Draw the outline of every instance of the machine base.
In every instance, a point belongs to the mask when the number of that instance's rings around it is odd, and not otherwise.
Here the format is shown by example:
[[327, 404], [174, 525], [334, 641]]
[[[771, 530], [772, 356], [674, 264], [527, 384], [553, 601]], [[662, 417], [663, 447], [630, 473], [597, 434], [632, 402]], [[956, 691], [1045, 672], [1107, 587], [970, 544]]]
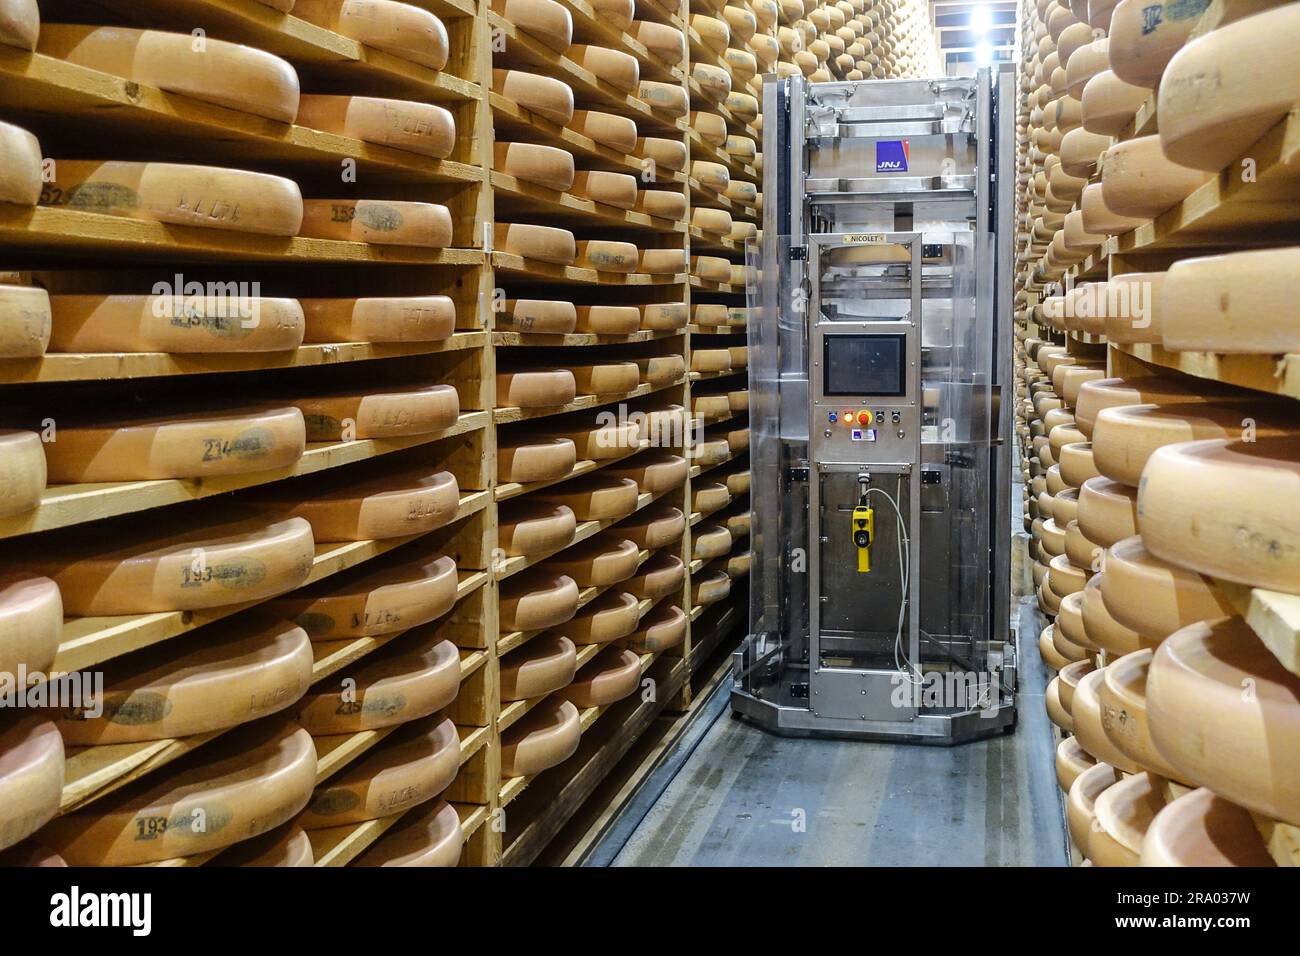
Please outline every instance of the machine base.
[[825, 737], [913, 743], [948, 746], [964, 743], [1012, 732], [1016, 726], [1017, 714], [1014, 702], [1004, 702], [995, 710], [972, 710], [956, 714], [919, 714], [909, 720], [893, 722], [834, 718], [814, 715], [809, 709], [782, 706], [753, 696], [738, 688], [732, 688], [730, 700], [733, 713], [769, 732], [787, 737]]

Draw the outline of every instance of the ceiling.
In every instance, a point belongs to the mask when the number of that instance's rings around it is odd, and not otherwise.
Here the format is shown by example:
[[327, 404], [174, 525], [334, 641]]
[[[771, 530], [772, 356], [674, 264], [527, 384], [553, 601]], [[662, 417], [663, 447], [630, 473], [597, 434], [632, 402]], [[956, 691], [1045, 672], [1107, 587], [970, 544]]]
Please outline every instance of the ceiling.
[[[929, 0], [931, 22], [934, 27], [940, 59], [948, 74], [969, 72], [974, 68], [981, 43], [987, 43], [992, 61], [1011, 60], [1014, 56], [1016, 37], [1017, 0]], [[972, 28], [980, 18], [988, 25], [983, 32]]]

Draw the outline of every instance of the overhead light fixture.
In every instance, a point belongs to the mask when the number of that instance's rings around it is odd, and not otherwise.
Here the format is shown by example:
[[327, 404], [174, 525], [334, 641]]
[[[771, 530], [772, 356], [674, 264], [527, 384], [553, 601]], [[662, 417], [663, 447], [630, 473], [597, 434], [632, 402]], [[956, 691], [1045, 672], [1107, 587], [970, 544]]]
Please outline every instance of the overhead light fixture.
[[987, 66], [992, 62], [993, 56], [993, 49], [990, 43], [982, 40], [977, 43], [975, 47], [975, 61], [977, 66]]
[[990, 9], [986, 6], [977, 6], [972, 12], [970, 20], [970, 28], [975, 34], [980, 35], [986, 34], [992, 26], [992, 19]]

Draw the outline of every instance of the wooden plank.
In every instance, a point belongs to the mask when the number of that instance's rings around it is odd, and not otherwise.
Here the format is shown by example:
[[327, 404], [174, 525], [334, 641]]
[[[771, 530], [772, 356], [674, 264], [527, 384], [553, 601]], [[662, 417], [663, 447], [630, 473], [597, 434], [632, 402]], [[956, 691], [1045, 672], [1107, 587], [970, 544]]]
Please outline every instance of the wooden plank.
[[494, 251], [490, 254], [494, 266], [503, 273], [514, 274], [515, 281], [546, 282], [600, 286], [665, 286], [682, 285], [688, 277], [683, 273], [671, 274], [623, 273], [604, 272], [593, 269], [541, 262], [513, 254]]
[[565, 405], [534, 408], [523, 408], [515, 406], [494, 409], [493, 420], [497, 425], [549, 416], [621, 402], [678, 386], [684, 382], [684, 378], [680, 378], [660, 386], [643, 384], [632, 390], [624, 393], [609, 393], [598, 395], [581, 395]]
[[1300, 596], [1287, 593], [1252, 587], [1216, 579], [1216, 584], [1229, 600], [1237, 612], [1288, 671], [1300, 677]]
[[1300, 398], [1300, 354], [1290, 354], [1282, 356], [1196, 352], [1171, 352], [1158, 345], [1147, 343], [1112, 344], [1112, 348], [1145, 363], [1173, 370], [1196, 377], [1277, 395]]
[[295, 465], [276, 470], [201, 479], [169, 479], [112, 483], [55, 485], [47, 487], [37, 510], [0, 519], [0, 538], [59, 528], [182, 502], [197, 500], [214, 495], [323, 471], [422, 445], [486, 427], [489, 419], [487, 411], [464, 412], [456, 424], [439, 432], [402, 438], [369, 439], [311, 444]]
[[490, 178], [495, 191], [499, 219], [529, 221], [543, 216], [548, 223], [564, 226], [603, 226], [661, 233], [681, 233], [686, 231], [685, 221], [665, 219], [592, 201], [570, 193], [555, 190], [519, 179], [504, 173], [493, 171]]

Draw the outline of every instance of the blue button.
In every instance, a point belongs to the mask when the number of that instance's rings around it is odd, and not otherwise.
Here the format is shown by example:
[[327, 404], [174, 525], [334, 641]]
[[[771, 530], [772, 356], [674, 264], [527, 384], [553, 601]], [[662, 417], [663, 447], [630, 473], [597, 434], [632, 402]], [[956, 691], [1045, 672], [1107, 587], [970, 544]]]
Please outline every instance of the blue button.
[[829, 414], [829, 423], [837, 423], [837, 416], [836, 412], [832, 411]]

